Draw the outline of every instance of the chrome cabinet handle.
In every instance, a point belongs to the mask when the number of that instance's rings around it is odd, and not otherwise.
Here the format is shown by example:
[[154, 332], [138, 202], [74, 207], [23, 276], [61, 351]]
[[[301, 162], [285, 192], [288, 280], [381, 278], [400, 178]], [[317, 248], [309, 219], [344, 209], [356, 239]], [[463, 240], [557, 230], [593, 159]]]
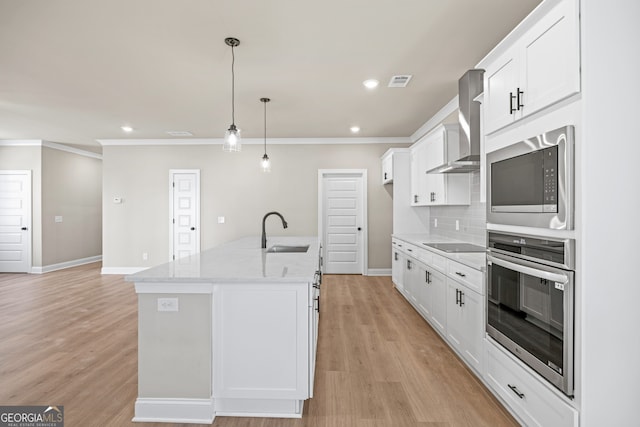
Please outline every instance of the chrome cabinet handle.
[[518, 390], [517, 387], [510, 384], [508, 384], [508, 386], [520, 399], [524, 399], [525, 395]]
[[513, 103], [516, 98], [516, 94], [515, 96], [512, 91], [509, 94], [510, 99], [509, 104], [509, 113], [510, 115], [514, 114], [515, 110], [516, 112], [517, 110], [518, 109], [514, 108]]
[[465, 304], [463, 299], [464, 295], [464, 292], [462, 291], [460, 291], [460, 300], [459, 304], [461, 308], [464, 304]]
[[414, 203], [418, 203], [418, 195], [414, 195]]
[[457, 288], [456, 291], [456, 305], [459, 305], [459, 300], [460, 302], [459, 296], [459, 292], [460, 292]]
[[396, 252], [394, 252], [394, 261], [397, 261], [398, 259], [398, 253]]
[[407, 269], [410, 270], [411, 270], [411, 260], [407, 260]]
[[387, 177], [387, 172], [385, 172], [384, 174], [384, 178], [386, 181]]

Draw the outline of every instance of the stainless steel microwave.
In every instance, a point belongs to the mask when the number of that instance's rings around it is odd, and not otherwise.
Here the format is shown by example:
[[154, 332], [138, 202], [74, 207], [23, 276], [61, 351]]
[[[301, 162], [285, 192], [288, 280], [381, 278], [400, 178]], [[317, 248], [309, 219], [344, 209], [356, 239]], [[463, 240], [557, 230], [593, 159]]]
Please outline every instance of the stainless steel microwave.
[[574, 224], [574, 127], [569, 125], [516, 143], [499, 150], [487, 154], [487, 222], [495, 224], [517, 225], [541, 228], [573, 230]]

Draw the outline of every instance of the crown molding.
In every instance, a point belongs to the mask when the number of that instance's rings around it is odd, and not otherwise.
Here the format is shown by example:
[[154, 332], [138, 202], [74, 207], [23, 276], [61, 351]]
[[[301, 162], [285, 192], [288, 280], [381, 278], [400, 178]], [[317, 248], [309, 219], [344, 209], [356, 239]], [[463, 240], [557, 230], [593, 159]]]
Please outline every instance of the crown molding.
[[[319, 145], [352, 144], [374, 144], [409, 143], [414, 142], [408, 137], [359, 137], [353, 138], [268, 138], [268, 145], [310, 145], [315, 144]], [[101, 146], [154, 146], [187, 145], [222, 145], [224, 141], [223, 138], [175, 138], [173, 139], [100, 139], [96, 140]], [[245, 138], [240, 142], [244, 145], [260, 145], [264, 144], [264, 139], [260, 138]]]
[[98, 153], [91, 152], [62, 144], [48, 141], [40, 140], [0, 140], [0, 146], [34, 146], [45, 147], [75, 154], [96, 159], [102, 160], [102, 155]]

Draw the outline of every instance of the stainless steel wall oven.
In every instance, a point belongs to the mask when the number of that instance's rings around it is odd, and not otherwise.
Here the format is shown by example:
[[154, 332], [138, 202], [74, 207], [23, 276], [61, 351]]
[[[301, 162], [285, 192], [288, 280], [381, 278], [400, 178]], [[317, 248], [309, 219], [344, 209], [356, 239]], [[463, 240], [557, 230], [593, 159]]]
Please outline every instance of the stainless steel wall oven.
[[487, 321], [486, 328], [488, 335], [567, 395], [573, 396], [574, 352], [574, 259], [575, 243], [573, 239], [547, 238], [488, 231], [487, 281]]

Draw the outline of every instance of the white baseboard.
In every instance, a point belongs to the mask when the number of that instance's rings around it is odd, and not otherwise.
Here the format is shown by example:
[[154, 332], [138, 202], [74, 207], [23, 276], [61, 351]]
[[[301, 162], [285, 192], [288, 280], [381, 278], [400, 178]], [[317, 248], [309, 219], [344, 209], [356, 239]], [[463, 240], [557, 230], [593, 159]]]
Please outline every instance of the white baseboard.
[[392, 272], [390, 268], [383, 268], [381, 269], [368, 269], [367, 274], [369, 276], [391, 276]]
[[137, 398], [135, 404], [135, 414], [132, 422], [155, 422], [178, 423], [211, 424], [215, 418], [215, 401], [212, 396], [210, 399], [184, 399], [176, 398], [172, 399], [160, 398]]
[[101, 274], [104, 275], [114, 274], [115, 275], [127, 275], [134, 274], [141, 271], [145, 270], [150, 267], [103, 267], [101, 270]]
[[55, 264], [53, 264], [41, 267], [31, 267], [31, 274], [41, 274], [68, 268], [86, 264], [101, 261], [102, 259], [102, 255], [78, 259]]

